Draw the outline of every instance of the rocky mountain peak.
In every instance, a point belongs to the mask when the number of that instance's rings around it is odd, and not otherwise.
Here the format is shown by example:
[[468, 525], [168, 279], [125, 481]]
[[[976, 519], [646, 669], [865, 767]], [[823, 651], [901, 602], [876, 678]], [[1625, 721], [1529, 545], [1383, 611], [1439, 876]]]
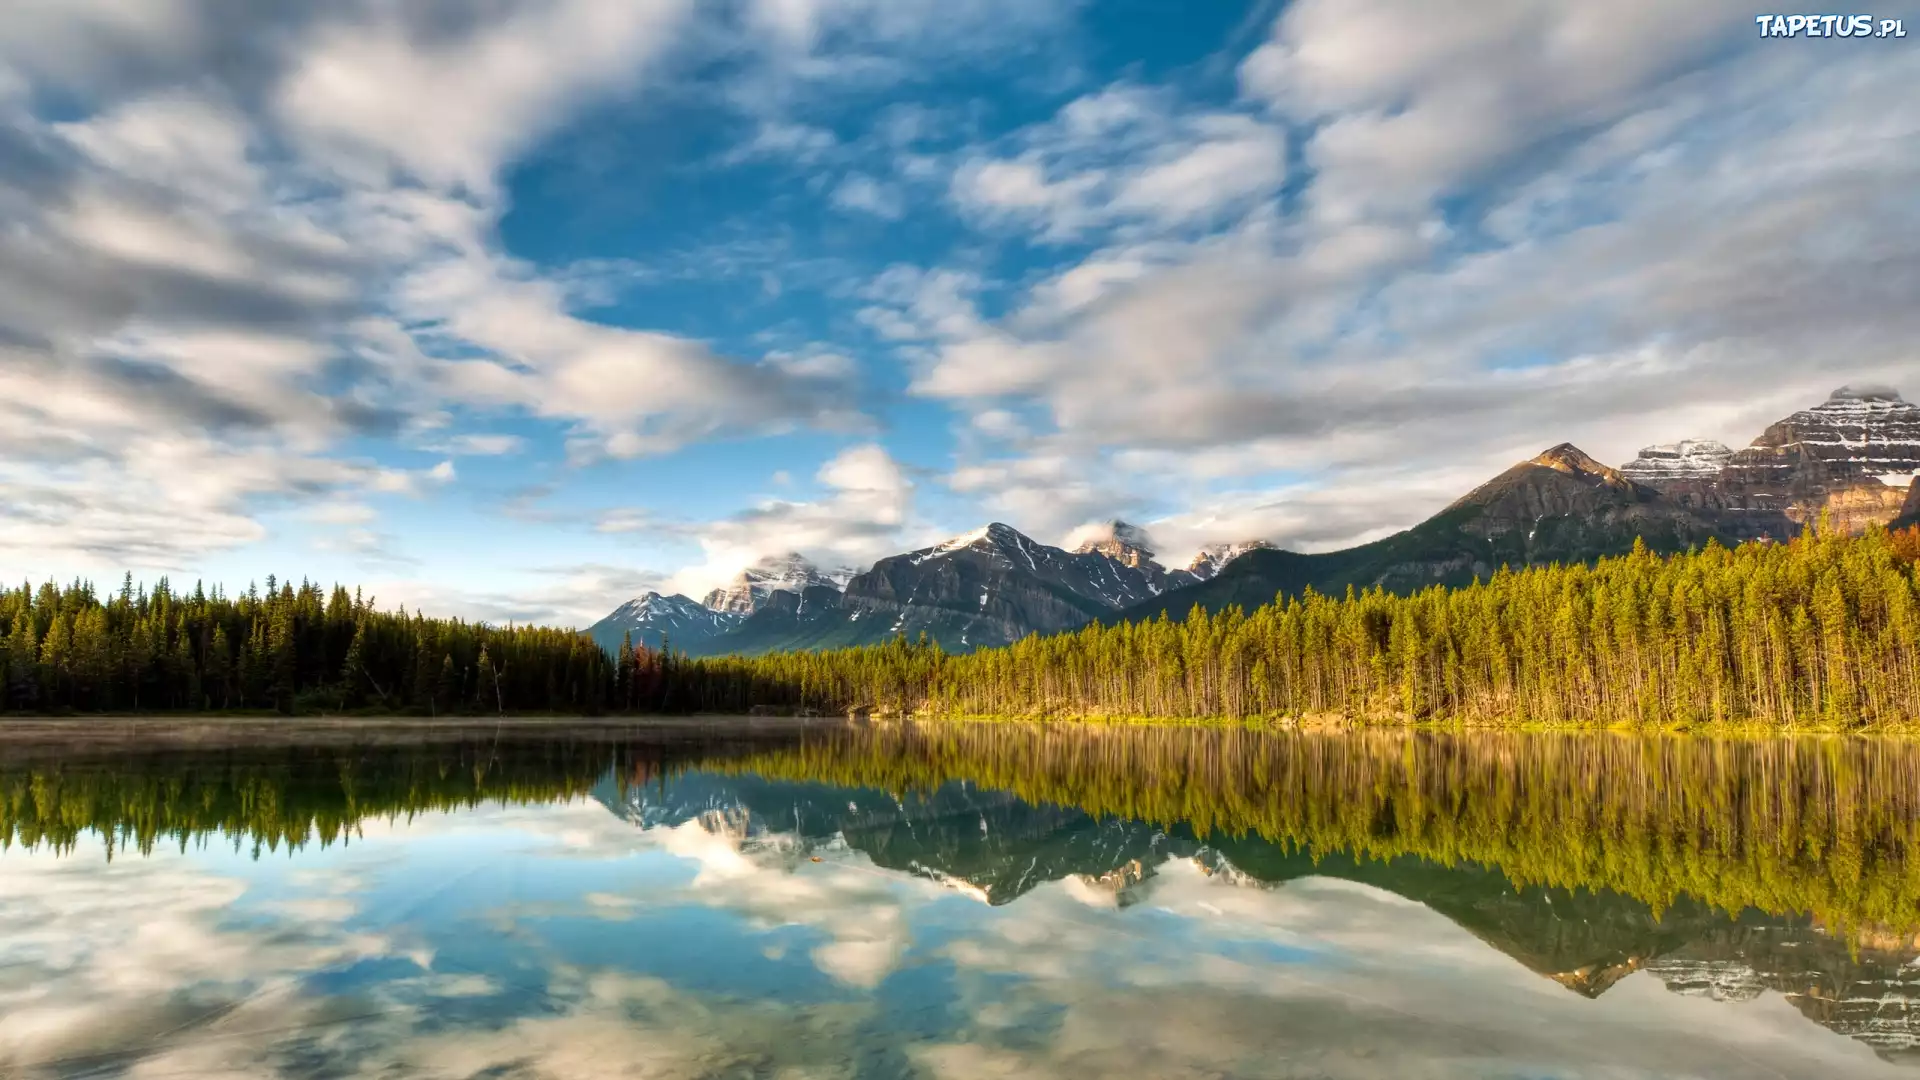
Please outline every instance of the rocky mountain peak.
[[1619, 471], [1603, 464], [1570, 443], [1562, 443], [1530, 459], [1530, 463], [1580, 478], [1588, 479], [1611, 486], [1624, 486], [1627, 482]]
[[1195, 580], [1208, 581], [1234, 559], [1249, 551], [1273, 549], [1274, 545], [1264, 540], [1255, 539], [1231, 543], [1216, 543], [1203, 546], [1188, 564], [1187, 571]]
[[1805, 444], [1820, 457], [1875, 459], [1906, 454], [1905, 461], [1920, 453], [1920, 407], [1904, 399], [1896, 389], [1881, 385], [1848, 385], [1833, 391], [1825, 402], [1795, 413], [1769, 428], [1753, 445], [1757, 447], [1779, 447], [1795, 441]]
[[1879, 403], [1905, 403], [1898, 390], [1883, 384], [1866, 384], [1854, 385], [1850, 384], [1834, 390], [1823, 407], [1839, 406], [1850, 402]]
[[1145, 531], [1126, 522], [1117, 519], [1076, 531], [1082, 538], [1080, 543], [1072, 549], [1077, 554], [1099, 553], [1130, 567], [1139, 568], [1154, 561], [1155, 551], [1151, 539]]
[[1028, 550], [1038, 546], [1035, 541], [1008, 525], [997, 521], [949, 539], [927, 550], [926, 557], [930, 558], [957, 551], [965, 550], [1010, 552]]
[[1728, 510], [1751, 517], [1776, 519], [1772, 532], [1785, 535], [1826, 515], [1835, 526], [1852, 533], [1897, 518], [1910, 485], [1920, 474], [1920, 409], [1889, 386], [1858, 384], [1835, 389], [1825, 402], [1794, 413], [1769, 427], [1753, 444], [1735, 453], [1718, 480]]
[[671, 641], [678, 647], [685, 647], [731, 630], [745, 615], [712, 609], [681, 594], [664, 595], [656, 591], [648, 591], [627, 601], [589, 628], [587, 634], [609, 652], [615, 652], [629, 635], [636, 645], [657, 648], [665, 641]]
[[713, 610], [744, 615], [757, 610], [772, 592], [783, 590], [797, 594], [810, 587], [819, 586], [841, 589], [854, 572], [847, 569], [825, 571], [796, 551], [766, 557], [742, 571], [729, 583], [708, 593], [704, 600], [704, 605]]

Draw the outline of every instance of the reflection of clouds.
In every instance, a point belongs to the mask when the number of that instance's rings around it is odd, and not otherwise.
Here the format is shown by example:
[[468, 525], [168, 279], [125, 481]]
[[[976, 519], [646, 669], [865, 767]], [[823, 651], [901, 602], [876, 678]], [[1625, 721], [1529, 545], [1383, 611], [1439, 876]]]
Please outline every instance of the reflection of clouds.
[[748, 839], [743, 829], [722, 820], [695, 821], [645, 831], [663, 850], [695, 862], [700, 868], [690, 885], [676, 892], [680, 898], [735, 913], [757, 927], [802, 926], [830, 939], [810, 952], [816, 966], [825, 974], [850, 986], [874, 988], [895, 968], [911, 937], [904, 906], [911, 899], [934, 895], [921, 881], [878, 870], [865, 856], [840, 847], [820, 848], [820, 863], [801, 862], [789, 838]]
[[[614, 815], [597, 802], [580, 800], [566, 803], [488, 808], [479, 811], [417, 817], [414, 821], [368, 823], [365, 838], [410, 841], [486, 836], [492, 852], [575, 860], [606, 860], [665, 855], [694, 868], [692, 880], [648, 881], [617, 891], [597, 889], [583, 893], [574, 905], [525, 905], [493, 913], [493, 929], [518, 936], [519, 920], [531, 915], [581, 913], [607, 919], [629, 918], [645, 910], [690, 903], [733, 914], [757, 931], [799, 926], [827, 939], [809, 953], [825, 975], [851, 987], [872, 988], [894, 970], [911, 941], [906, 905], [914, 898], [933, 899], [945, 893], [924, 880], [880, 870], [864, 855], [835, 843], [802, 850], [791, 836], [748, 832], [744, 821], [720, 815], [644, 829]], [[808, 861], [806, 855], [821, 855], [819, 864]]]
[[[685, 1078], [751, 1075], [801, 1080], [913, 1069], [926, 1078], [1270, 1076], [1401, 1077], [1653, 1075], [1829, 1077], [1904, 1075], [1859, 1044], [1812, 1025], [1775, 994], [1736, 1006], [1679, 997], [1638, 975], [1589, 1002], [1526, 970], [1426, 907], [1367, 886], [1313, 877], [1272, 889], [1244, 887], [1180, 861], [1163, 864], [1117, 907], [1095, 882], [1061, 880], [996, 909], [961, 903], [935, 881], [879, 868], [842, 844], [808, 848], [790, 836], [749, 835], [737, 819], [639, 829], [590, 804], [467, 811], [369, 831], [366, 841], [315, 866], [264, 861], [246, 872], [264, 898], [216, 864], [174, 856], [127, 860], [0, 855], [0, 1074], [25, 1063], [142, 1047], [128, 1075], [143, 1078], [318, 1074], [368, 1077]], [[720, 956], [745, 939], [744, 955], [778, 960], [794, 947], [842, 988], [835, 994], [708, 994], [618, 967], [551, 934], [586, 917], [597, 935], [681, 933], [672, 912], [696, 907], [733, 916], [698, 921]], [[440, 873], [415, 858], [429, 846], [473, 862], [560, 873], [572, 886], [533, 902], [481, 892], [456, 909], [369, 903]], [[877, 1002], [911, 1009], [919, 979], [888, 982], [918, 938], [918, 949], [943, 961], [916, 974], [938, 979], [938, 1027], [909, 1034], [887, 1026]], [[497, 927], [497, 960], [440, 961], [477, 954], [453, 939]], [[376, 932], [349, 929], [346, 919], [430, 919], [427, 925]], [[753, 985], [746, 971], [704, 970], [702, 984]], [[304, 978], [374, 959], [342, 982]]]
[[1028, 1078], [1103, 1075], [1198, 1076], [1464, 1077], [1529, 1075], [1904, 1076], [1859, 1044], [1813, 1026], [1776, 995], [1737, 1007], [1678, 998], [1647, 978], [1630, 978], [1596, 1002], [1568, 994], [1420, 904], [1362, 885], [1313, 877], [1271, 889], [1242, 887], [1174, 861], [1148, 881], [1146, 903], [1123, 911], [1092, 907], [1068, 881], [1042, 887], [1001, 911], [1003, 916], [942, 950], [957, 967], [959, 990], [976, 1020], [956, 1038], [917, 1048], [914, 1059], [931, 1076]]
[[[86, 843], [70, 857], [15, 850], [0, 857], [0, 1054], [0, 1066], [19, 1068], [36, 1062], [125, 1052], [214, 1026], [230, 1032], [310, 1021], [317, 1006], [297, 990], [298, 976], [390, 953], [392, 945], [379, 935], [342, 930], [337, 919], [353, 913], [351, 902], [327, 899], [262, 908], [255, 917], [237, 918], [231, 909], [248, 888], [240, 879], [208, 872], [184, 857], [123, 858], [107, 865], [97, 843]], [[210, 1063], [197, 1060], [188, 1075], [215, 1075]]]
[[848, 1050], [856, 1025], [868, 1015], [866, 1006], [841, 1003], [792, 1008], [776, 1002], [710, 1002], [658, 979], [603, 973], [572, 979], [558, 974], [548, 1000], [554, 1014], [523, 1016], [495, 1029], [436, 1032], [398, 1042], [388, 1068], [401, 1075], [437, 1078], [507, 1075], [556, 1080], [594, 1080], [639, 1077], [660, 1080], [746, 1075], [803, 1080], [849, 1077], [855, 1074]]

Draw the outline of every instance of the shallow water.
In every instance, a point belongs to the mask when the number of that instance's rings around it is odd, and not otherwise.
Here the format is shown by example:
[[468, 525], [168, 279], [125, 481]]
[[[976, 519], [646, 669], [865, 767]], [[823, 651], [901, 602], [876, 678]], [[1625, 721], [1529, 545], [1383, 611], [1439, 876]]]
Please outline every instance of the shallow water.
[[1920, 744], [1899, 741], [1530, 735], [1342, 734], [996, 725], [805, 727], [739, 722], [665, 728], [217, 728], [179, 739], [157, 730], [0, 729], [0, 1072], [22, 1076], [831, 1077], [1920, 1077]]

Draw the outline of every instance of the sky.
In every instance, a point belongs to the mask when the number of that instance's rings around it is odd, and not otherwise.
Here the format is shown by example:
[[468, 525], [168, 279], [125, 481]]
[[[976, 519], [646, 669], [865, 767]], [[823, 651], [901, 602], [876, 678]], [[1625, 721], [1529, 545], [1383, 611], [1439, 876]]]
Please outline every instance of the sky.
[[381, 603], [473, 618], [583, 625], [646, 589], [699, 595], [758, 556], [789, 550], [855, 567], [998, 519], [1054, 544], [1111, 517], [1145, 525], [1170, 563], [1205, 543], [1260, 538], [1305, 551], [1339, 548], [1412, 525], [1504, 467], [1565, 440], [1616, 464], [1647, 444], [1701, 436], [1744, 446], [1769, 423], [1849, 382], [1920, 388], [1920, 40], [1762, 39], [1750, 5], [1619, 0], [1294, 0], [1288, 3], [1020, 0], [359, 0], [10, 0], [0, 24], [0, 578], [249, 582], [275, 575], [362, 586]]

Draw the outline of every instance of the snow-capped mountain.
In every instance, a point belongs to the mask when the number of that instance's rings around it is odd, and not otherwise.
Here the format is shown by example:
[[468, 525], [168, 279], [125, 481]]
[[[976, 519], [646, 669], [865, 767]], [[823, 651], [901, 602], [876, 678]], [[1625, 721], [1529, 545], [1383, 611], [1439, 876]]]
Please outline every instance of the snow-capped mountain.
[[985, 610], [1002, 598], [999, 587], [1030, 576], [1072, 594], [1095, 608], [1119, 608], [1156, 594], [1166, 572], [1151, 559], [1151, 552], [1112, 539], [1103, 545], [1123, 554], [1116, 556], [1096, 545], [1085, 545], [1074, 553], [1038, 542], [1006, 524], [996, 522], [928, 548], [883, 560], [848, 584], [848, 595], [904, 603], [944, 603], [949, 583], [978, 581], [986, 592], [966, 591], [953, 599], [964, 600], [968, 610]]
[[1273, 549], [1273, 545], [1263, 540], [1251, 540], [1228, 544], [1211, 544], [1205, 546], [1193, 557], [1185, 571], [1196, 582], [1209, 580], [1234, 559], [1249, 551]]
[[1072, 549], [1076, 554], [1098, 553], [1129, 566], [1136, 567], [1155, 562], [1156, 549], [1148, 533], [1141, 528], [1117, 519], [1078, 532], [1082, 541]]
[[1797, 412], [1772, 425], [1749, 446], [1734, 453], [1714, 481], [1706, 503], [1747, 528], [1779, 536], [1791, 535], [1826, 513], [1837, 527], [1856, 532], [1895, 519], [1920, 469], [1920, 406], [1905, 401], [1895, 389], [1882, 386], [1846, 386], [1834, 391], [1824, 403]]
[[1145, 536], [1133, 528], [1117, 529], [1074, 552], [1041, 543], [1003, 523], [993, 523], [934, 545], [880, 560], [870, 571], [853, 576], [839, 596], [819, 585], [773, 591], [735, 632], [706, 641], [699, 650], [709, 653], [827, 647], [886, 642], [901, 634], [913, 639], [923, 632], [952, 652], [1008, 643], [1035, 632], [1046, 633], [1078, 627], [1164, 592], [1175, 582], [1140, 541]]
[[740, 573], [729, 585], [710, 591], [704, 600], [706, 606], [716, 611], [746, 616], [757, 610], [772, 592], [785, 591], [797, 594], [812, 586], [842, 589], [855, 572], [852, 568], [842, 567], [826, 571], [796, 552], [766, 557]]
[[635, 644], [658, 649], [664, 637], [676, 651], [693, 647], [706, 640], [734, 629], [746, 618], [742, 614], [713, 610], [683, 595], [663, 595], [657, 592], [648, 592], [626, 602], [588, 629], [588, 634], [608, 652], [617, 652], [628, 633]]

